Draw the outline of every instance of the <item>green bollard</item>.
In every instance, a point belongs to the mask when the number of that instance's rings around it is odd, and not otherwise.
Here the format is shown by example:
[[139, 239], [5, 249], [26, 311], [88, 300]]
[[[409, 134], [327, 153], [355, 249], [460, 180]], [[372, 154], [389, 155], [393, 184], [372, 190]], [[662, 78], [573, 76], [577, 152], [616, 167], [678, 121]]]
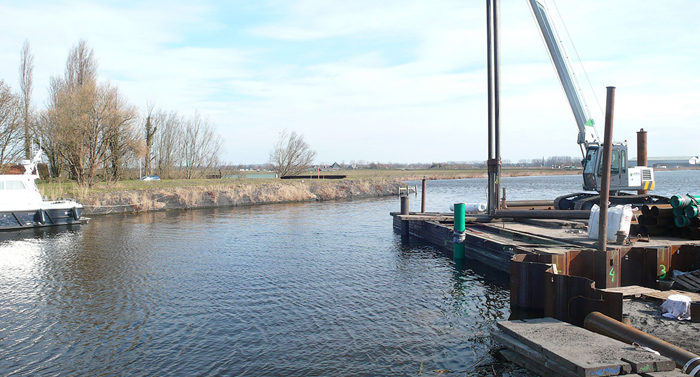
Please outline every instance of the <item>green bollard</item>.
[[465, 255], [465, 245], [463, 241], [464, 237], [465, 225], [465, 203], [454, 203], [454, 221], [453, 240], [454, 244], [453, 255], [453, 259], [457, 261], [458, 260], [460, 261], [464, 259]]

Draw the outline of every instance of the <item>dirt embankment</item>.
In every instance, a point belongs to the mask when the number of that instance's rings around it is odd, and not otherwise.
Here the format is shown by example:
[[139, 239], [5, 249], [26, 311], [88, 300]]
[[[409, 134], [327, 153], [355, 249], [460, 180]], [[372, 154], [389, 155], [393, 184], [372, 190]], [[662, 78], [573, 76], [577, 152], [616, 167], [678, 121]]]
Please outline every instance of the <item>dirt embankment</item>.
[[93, 192], [81, 200], [86, 215], [93, 215], [123, 212], [153, 211], [164, 210], [224, 207], [274, 203], [297, 202], [395, 195], [402, 184], [400, 180], [354, 180], [320, 181], [306, 180], [304, 181], [289, 181], [269, 183], [235, 183], [223, 186], [200, 186], [121, 191], [107, 193]]

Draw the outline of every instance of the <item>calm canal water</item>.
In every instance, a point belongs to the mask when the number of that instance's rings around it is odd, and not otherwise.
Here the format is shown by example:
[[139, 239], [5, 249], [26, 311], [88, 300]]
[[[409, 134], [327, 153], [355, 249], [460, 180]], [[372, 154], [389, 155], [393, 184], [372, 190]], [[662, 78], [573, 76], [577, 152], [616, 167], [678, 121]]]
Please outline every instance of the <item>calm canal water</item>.
[[[398, 197], [373, 199], [95, 217], [87, 226], [55, 231], [4, 234], [0, 246], [0, 375], [114, 375], [147, 376], [159, 375], [352, 376], [463, 375], [474, 376], [502, 374], [506, 366], [495, 361], [489, 352], [494, 346], [489, 336], [497, 321], [508, 318], [508, 277], [476, 263], [460, 270], [440, 252], [424, 245], [402, 245], [399, 237], [393, 233], [389, 212], [399, 210]], [[526, 177], [503, 179], [510, 199], [546, 199], [580, 186], [580, 177]], [[428, 182], [428, 211], [443, 211], [454, 201], [485, 201], [485, 179]], [[698, 172], [660, 174], [684, 185], [682, 192], [698, 192]], [[419, 208], [421, 203], [414, 199], [411, 208]]]

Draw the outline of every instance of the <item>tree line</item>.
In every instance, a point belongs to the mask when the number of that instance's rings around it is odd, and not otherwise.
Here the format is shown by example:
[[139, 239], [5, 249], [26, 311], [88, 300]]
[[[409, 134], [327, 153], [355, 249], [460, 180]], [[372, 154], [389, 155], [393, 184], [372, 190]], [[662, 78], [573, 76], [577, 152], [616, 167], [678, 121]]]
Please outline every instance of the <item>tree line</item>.
[[150, 103], [142, 114], [136, 106], [131, 105], [116, 85], [108, 81], [100, 81], [97, 74], [97, 62], [94, 52], [83, 39], [70, 49], [63, 74], [51, 77], [48, 89], [48, 97], [45, 109], [37, 110], [31, 106], [34, 60], [28, 41], [22, 47], [19, 73], [20, 90], [17, 94], [0, 78], [0, 166], [15, 162], [22, 157], [30, 160], [32, 147], [40, 147], [48, 163], [51, 178], [66, 177], [88, 187], [99, 181], [116, 181], [124, 179], [126, 170], [137, 168], [142, 161], [146, 175], [155, 173], [165, 178], [196, 178], [204, 176], [207, 169], [218, 166], [222, 145], [221, 139], [215, 132], [214, 125], [197, 112], [192, 116], [185, 116], [173, 111], [158, 109]]

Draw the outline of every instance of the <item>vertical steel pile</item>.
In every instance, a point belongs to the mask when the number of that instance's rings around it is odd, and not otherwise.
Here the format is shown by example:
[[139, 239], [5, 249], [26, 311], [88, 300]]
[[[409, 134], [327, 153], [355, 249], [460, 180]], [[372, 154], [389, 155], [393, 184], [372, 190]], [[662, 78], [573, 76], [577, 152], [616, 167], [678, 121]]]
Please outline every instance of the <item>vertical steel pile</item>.
[[500, 54], [499, 47], [499, 0], [486, 0], [487, 20], [487, 65], [488, 87], [488, 155], [487, 166], [488, 164], [488, 197], [487, 210], [489, 215], [493, 216], [496, 210], [500, 209], [500, 200], [499, 202], [500, 188], [501, 160], [500, 153], [500, 116], [499, 81], [499, 58]]

